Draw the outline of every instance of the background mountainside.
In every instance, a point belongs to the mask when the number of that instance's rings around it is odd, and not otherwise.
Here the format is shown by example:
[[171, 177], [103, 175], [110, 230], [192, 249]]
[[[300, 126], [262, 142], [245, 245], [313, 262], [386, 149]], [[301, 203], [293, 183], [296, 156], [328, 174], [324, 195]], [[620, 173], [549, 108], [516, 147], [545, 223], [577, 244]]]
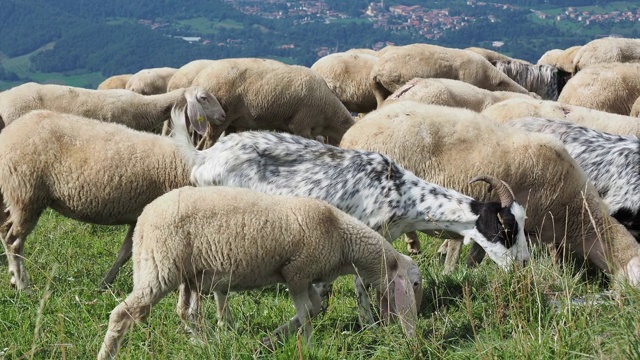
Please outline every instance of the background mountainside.
[[269, 57], [309, 66], [324, 54], [358, 47], [375, 48], [390, 43], [398, 45], [416, 42], [422, 42], [461, 48], [472, 46], [491, 47], [494, 42], [505, 43], [496, 51], [535, 62], [546, 50], [586, 43], [594, 38], [612, 34], [639, 38], [638, 5], [632, 2], [580, 0], [565, 1], [501, 0], [500, 4], [463, 0], [437, 1], [387, 0], [382, 3], [372, 3], [368, 0], [284, 1], [211, 0], [205, 1], [183, 0], [162, 0], [151, 2], [139, 2], [119, 0], [58, 0], [54, 3], [44, 0], [4, 0], [0, 20], [0, 90], [31, 79], [40, 82], [63, 82], [75, 86], [95, 87], [105, 76], [135, 72], [143, 68], [166, 66], [178, 67], [194, 59], [203, 58], [213, 59], [231, 57]]

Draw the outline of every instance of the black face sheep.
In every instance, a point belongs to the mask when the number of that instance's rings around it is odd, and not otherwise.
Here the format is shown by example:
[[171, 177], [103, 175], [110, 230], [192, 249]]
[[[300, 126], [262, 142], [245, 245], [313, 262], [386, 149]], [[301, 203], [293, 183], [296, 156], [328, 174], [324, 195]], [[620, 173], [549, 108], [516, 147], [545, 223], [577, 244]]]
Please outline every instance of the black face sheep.
[[628, 229], [637, 239], [640, 234], [640, 140], [635, 136], [627, 136], [615, 135], [595, 130], [569, 122], [539, 118], [523, 118], [506, 123], [511, 126], [528, 131], [543, 133], [552, 135], [561, 141], [569, 153], [583, 169], [609, 208], [609, 213]]
[[[560, 254], [576, 256], [588, 259], [606, 272], [627, 279], [632, 285], [640, 286], [640, 246], [629, 232], [613, 218], [608, 215], [607, 207], [580, 167], [568, 153], [561, 142], [548, 135], [532, 133], [499, 124], [473, 111], [406, 101], [387, 106], [366, 115], [345, 134], [341, 147], [381, 152], [425, 180], [457, 190], [479, 199], [488, 197], [484, 189], [469, 186], [467, 179], [480, 171], [491, 173], [508, 183], [514, 191], [515, 197], [527, 210], [527, 220], [524, 230], [534, 238], [557, 246]], [[497, 198], [494, 193], [489, 198]]]
[[[0, 190], [4, 203], [9, 209], [8, 218], [3, 207], [0, 212], [1, 232], [7, 255], [12, 284], [20, 290], [28, 290], [29, 283], [24, 261], [24, 247], [27, 237], [34, 228], [43, 210], [50, 207], [63, 215], [77, 220], [99, 224], [114, 225], [129, 224], [130, 228], [116, 261], [104, 281], [109, 284], [115, 277], [119, 268], [130, 256], [132, 229], [144, 206], [167, 191], [189, 184], [188, 167], [171, 139], [130, 129], [122, 125], [102, 122], [69, 114], [63, 114], [37, 109], [18, 119], [0, 133]], [[197, 119], [203, 119], [218, 113], [216, 109], [206, 109], [201, 106], [201, 97], [190, 98], [185, 113]], [[196, 120], [198, 126], [204, 125]]]
[[133, 291], [111, 312], [108, 329], [97, 359], [114, 358], [126, 332], [134, 322], [143, 321], [153, 305], [170, 292], [182, 285], [178, 309], [180, 317], [196, 327], [201, 293], [248, 290], [278, 283], [286, 284], [296, 310], [296, 316], [275, 331], [275, 338], [283, 339], [301, 327], [304, 338], [308, 339], [312, 329], [310, 320], [321, 311], [320, 299], [312, 283], [320, 281], [333, 281], [340, 275], [357, 274], [378, 289], [383, 296], [380, 309], [386, 314], [390, 304], [392, 313], [398, 316], [406, 335], [413, 338], [416, 309], [412, 287], [408, 277], [409, 268], [416, 266], [410, 258], [397, 252], [383, 237], [354, 218], [324, 202], [314, 199], [290, 196], [275, 196], [240, 188], [216, 187], [185, 187], [165, 194], [148, 205], [139, 217], [133, 236]]
[[51, 84], [44, 85], [30, 82], [20, 85], [0, 93], [0, 122], [7, 126], [16, 119], [32, 110], [49, 110], [62, 113], [72, 114], [104, 121], [122, 124], [134, 129], [149, 131], [168, 118], [174, 105], [184, 108], [187, 102], [196, 100], [209, 109], [217, 108], [217, 113], [209, 112], [209, 120], [216, 125], [222, 124], [225, 119], [223, 110], [217, 99], [209, 94], [204, 87], [193, 87], [185, 89], [181, 89], [165, 94], [146, 96], [127, 90], [95, 90]]

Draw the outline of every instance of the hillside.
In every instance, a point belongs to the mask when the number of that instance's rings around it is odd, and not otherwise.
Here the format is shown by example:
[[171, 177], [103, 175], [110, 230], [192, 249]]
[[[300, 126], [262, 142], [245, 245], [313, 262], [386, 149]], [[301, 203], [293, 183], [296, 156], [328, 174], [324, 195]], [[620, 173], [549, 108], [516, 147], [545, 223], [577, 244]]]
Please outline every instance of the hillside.
[[639, 5], [632, 2], [580, 0], [576, 1], [546, 1], [516, 0], [488, 3], [472, 0], [433, 1], [393, 0], [373, 3], [367, 0], [284, 1], [278, 0], [263, 2], [240, 0], [137, 2], [114, 0], [107, 2], [96, 0], [59, 0], [53, 4], [44, 0], [5, 0], [0, 18], [0, 90], [31, 79], [42, 82], [63, 82], [78, 86], [93, 87], [106, 76], [159, 66], [179, 66], [196, 58], [269, 57], [309, 66], [318, 58], [328, 53], [356, 47], [379, 48], [389, 43], [400, 44], [423, 42], [455, 47], [504, 45], [495, 49], [506, 54], [534, 62], [545, 51], [552, 48], [564, 48], [610, 34], [638, 37]]

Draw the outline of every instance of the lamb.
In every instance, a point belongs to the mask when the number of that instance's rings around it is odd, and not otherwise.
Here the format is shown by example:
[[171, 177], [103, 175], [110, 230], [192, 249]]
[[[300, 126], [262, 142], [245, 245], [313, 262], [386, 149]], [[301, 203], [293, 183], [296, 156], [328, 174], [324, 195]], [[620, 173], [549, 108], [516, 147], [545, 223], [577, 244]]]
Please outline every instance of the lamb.
[[230, 127], [234, 130], [265, 129], [289, 132], [308, 138], [315, 138], [322, 136], [329, 144], [338, 144], [343, 134], [354, 122], [349, 112], [318, 74], [308, 68], [301, 66], [289, 65], [273, 60], [255, 58], [219, 59], [201, 71], [191, 83], [195, 86], [202, 86], [217, 97], [228, 115], [225, 123], [209, 133], [205, 147], [216, 141], [223, 131]]
[[609, 208], [609, 213], [629, 230], [637, 239], [640, 235], [640, 140], [635, 136], [621, 136], [598, 131], [569, 122], [563, 121], [529, 117], [510, 121], [507, 125], [528, 131], [549, 134], [562, 141], [567, 151], [576, 161], [585, 172]]
[[[70, 114], [63, 114], [45, 110], [35, 110], [18, 119], [0, 133], [0, 231], [7, 255], [11, 282], [18, 290], [29, 290], [29, 281], [24, 262], [24, 245], [28, 236], [34, 228], [43, 210], [49, 207], [65, 216], [76, 220], [98, 224], [115, 225], [129, 224], [129, 230], [114, 264], [103, 281], [107, 285], [114, 280], [120, 266], [130, 257], [132, 232], [137, 218], [144, 206], [167, 191], [190, 184], [188, 168], [171, 139], [152, 134], [136, 131], [119, 124], [107, 123]], [[215, 106], [212, 114], [208, 100], [196, 97], [187, 101], [186, 115], [195, 119], [215, 116], [218, 112]], [[10, 208], [8, 218], [1, 200]]]
[[468, 186], [466, 179], [481, 170], [502, 179], [512, 187], [516, 201], [527, 209], [526, 233], [537, 236], [542, 242], [553, 243], [560, 249], [559, 254], [572, 254], [588, 259], [607, 273], [626, 278], [635, 286], [640, 285], [640, 245], [626, 229], [608, 214], [606, 206], [577, 163], [569, 155], [561, 142], [546, 134], [529, 133], [522, 130], [498, 124], [483, 116], [470, 110], [423, 104], [406, 101], [383, 107], [366, 115], [344, 135], [341, 147], [381, 152], [424, 180], [451, 188], [478, 199], [488, 199], [482, 190]]
[[410, 80], [417, 77], [426, 78], [446, 78], [464, 81], [481, 88], [493, 91], [509, 91], [527, 94], [529, 92], [498, 70], [488, 61], [483, 57], [473, 52], [459, 49], [453, 49], [427, 44], [413, 44], [404, 46], [395, 46], [383, 52], [379, 51], [379, 60], [373, 68], [370, 75], [378, 106], [382, 106], [384, 99]]
[[[190, 102], [194, 104], [198, 102], [207, 106], [209, 120], [218, 125], [224, 122], [224, 111], [216, 98], [210, 94], [202, 87], [192, 87], [185, 89], [179, 89], [166, 94], [147, 96], [141, 95], [128, 90], [95, 90], [51, 84], [44, 85], [30, 82], [15, 87], [0, 93], [0, 129], [7, 126], [15, 120], [30, 111], [39, 109], [72, 114], [108, 122], [123, 124], [133, 129], [149, 131], [169, 117], [173, 106], [184, 107]], [[187, 108], [195, 109], [194, 105]]]
[[584, 69], [595, 64], [620, 62], [618, 63], [635, 62], [640, 61], [640, 39], [605, 37], [606, 38], [595, 39], [584, 45], [576, 52], [573, 58], [573, 63], [576, 73]]
[[[513, 200], [507, 186], [495, 178], [483, 177], [476, 179], [488, 182], [500, 192], [500, 203], [482, 203], [453, 191], [423, 181], [394, 163], [389, 158], [373, 152], [346, 150], [290, 134], [251, 131], [226, 136], [206, 151], [197, 151], [190, 141], [182, 114], [176, 113], [172, 117], [174, 124], [174, 138], [181, 148], [191, 171], [191, 183], [200, 186], [224, 185], [243, 187], [271, 194], [310, 197], [324, 200], [358, 219], [391, 241], [408, 231], [418, 230], [431, 231], [439, 229], [468, 236], [478, 240], [497, 264], [506, 269], [515, 261], [521, 262], [528, 259], [529, 253], [523, 233], [524, 210]], [[362, 323], [372, 323], [371, 315], [366, 313], [368, 306], [361, 302]], [[410, 244], [410, 250], [419, 251], [419, 241]], [[365, 292], [359, 283], [358, 294]], [[366, 297], [358, 296], [364, 302]]]
[[[385, 296], [381, 301], [381, 308], [384, 314], [394, 313], [398, 318], [407, 337], [415, 337], [414, 323], [417, 317], [412, 288], [408, 280], [408, 269], [416, 266], [410, 258], [397, 252], [383, 237], [357, 220], [322, 201], [301, 197], [269, 195], [241, 188], [212, 187], [200, 188], [188, 187], [174, 190], [160, 197], [147, 206], [141, 214], [134, 233], [133, 262], [134, 289], [111, 313], [107, 331], [97, 359], [114, 358], [126, 332], [134, 322], [143, 321], [153, 306], [168, 293], [181, 286], [178, 307], [180, 317], [197, 329], [201, 292], [246, 290], [278, 283], [286, 284], [296, 310], [296, 316], [274, 331], [274, 337], [282, 341], [301, 328], [304, 339], [308, 341], [312, 329], [310, 320], [320, 312], [321, 303], [312, 281], [332, 281], [342, 274], [357, 274], [372, 284]], [[256, 247], [255, 239], [260, 239], [260, 245]]]
[[340, 100], [350, 112], [361, 113], [366, 113], [375, 109], [377, 105], [370, 83], [369, 75], [374, 65], [379, 58], [375, 55], [371, 55], [355, 52], [357, 51], [349, 51], [341, 53], [334, 53], [323, 57], [316, 61], [310, 68], [323, 77], [329, 87], [337, 96]]
[[167, 92], [167, 86], [170, 78], [176, 73], [177, 69], [168, 67], [144, 69], [136, 73], [127, 81], [126, 88], [127, 89], [143, 95], [153, 95], [165, 93]]
[[505, 122], [524, 117], [538, 117], [570, 121], [580, 125], [604, 132], [621, 135], [631, 135], [640, 136], [640, 119], [591, 109], [579, 106], [568, 105], [552, 101], [546, 101], [530, 99], [510, 99], [491, 106], [482, 111], [482, 114], [499, 122]]
[[400, 101], [409, 100], [430, 104], [466, 108], [478, 112], [498, 102], [513, 98], [531, 98], [531, 96], [519, 93], [504, 91], [498, 91], [492, 92], [458, 80], [434, 78], [416, 78], [411, 80], [397, 90], [392, 94], [383, 102], [383, 106]]
[[133, 74], [122, 74], [118, 75], [112, 76], [104, 80], [97, 88], [97, 90], [123, 89], [126, 89], [126, 84]]
[[549, 65], [533, 65], [517, 61], [497, 61], [494, 65], [502, 72], [529, 91], [537, 94], [547, 100], [556, 100], [561, 92], [566, 83], [566, 79], [571, 75]]
[[558, 98], [558, 102], [586, 107], [607, 112], [629, 116], [634, 102], [640, 95], [640, 63], [602, 63], [592, 65], [578, 73], [569, 80]]

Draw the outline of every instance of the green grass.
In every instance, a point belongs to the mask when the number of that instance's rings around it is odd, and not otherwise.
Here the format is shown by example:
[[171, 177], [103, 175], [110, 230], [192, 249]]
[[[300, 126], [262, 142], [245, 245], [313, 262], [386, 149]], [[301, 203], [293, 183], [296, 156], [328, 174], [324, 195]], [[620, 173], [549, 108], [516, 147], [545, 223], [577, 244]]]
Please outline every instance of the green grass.
[[[233, 329], [215, 328], [215, 306], [212, 298], [203, 301], [205, 323], [209, 324], [204, 335], [204, 344], [192, 343], [184, 333], [175, 310], [176, 294], [170, 294], [154, 307], [146, 324], [135, 325], [128, 334], [119, 355], [119, 359], [294, 359], [412, 359], [416, 358], [489, 359], [517, 359], [632, 358], [640, 357], [640, 294], [632, 289], [625, 289], [624, 296], [614, 300], [605, 297], [603, 303], [578, 306], [569, 301], [574, 298], [593, 298], [604, 291], [603, 278], [598, 276], [585, 280], [584, 271], [555, 263], [545, 250], [535, 249], [530, 265], [506, 274], [487, 261], [475, 269], [461, 268], [452, 275], [442, 275], [442, 267], [434, 256], [440, 240], [423, 238], [423, 254], [417, 258], [424, 277], [423, 307], [419, 315], [416, 339], [406, 340], [398, 324], [359, 328], [351, 278], [345, 277], [336, 282], [326, 313], [313, 320], [314, 332], [309, 346], [294, 337], [272, 352], [260, 346], [260, 339], [295, 314], [284, 285], [230, 295], [231, 309], [236, 322]], [[126, 229], [122, 227], [97, 226], [72, 221], [47, 210], [26, 245], [25, 257], [33, 291], [31, 295], [17, 292], [9, 286], [8, 276], [0, 277], [0, 343], [0, 359], [85, 359], [95, 357], [105, 334], [109, 313], [132, 289], [131, 265], [127, 263], [110, 292], [98, 292], [97, 285], [113, 261]], [[6, 259], [0, 256], [0, 264], [6, 270]], [[400, 248], [405, 245], [399, 240], [395, 245]]]

